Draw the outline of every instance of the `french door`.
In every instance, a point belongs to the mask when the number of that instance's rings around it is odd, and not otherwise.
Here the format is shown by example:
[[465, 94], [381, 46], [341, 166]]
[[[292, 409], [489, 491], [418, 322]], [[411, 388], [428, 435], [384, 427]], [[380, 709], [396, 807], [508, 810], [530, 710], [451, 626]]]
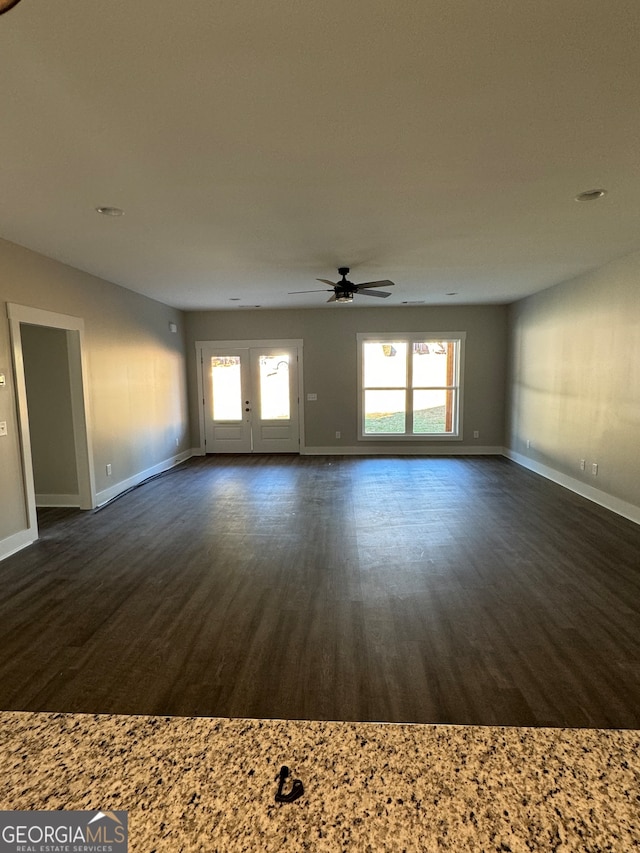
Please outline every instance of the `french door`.
[[200, 346], [203, 388], [205, 449], [207, 453], [261, 453], [300, 452], [299, 429], [298, 347], [292, 344], [245, 346], [227, 342], [202, 342]]

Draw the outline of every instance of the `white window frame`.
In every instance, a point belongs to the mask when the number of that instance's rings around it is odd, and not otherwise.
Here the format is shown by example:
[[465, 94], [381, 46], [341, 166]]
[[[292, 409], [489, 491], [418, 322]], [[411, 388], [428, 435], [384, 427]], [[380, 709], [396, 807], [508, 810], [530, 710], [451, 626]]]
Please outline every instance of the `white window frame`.
[[[420, 441], [424, 442], [461, 441], [463, 437], [463, 413], [464, 363], [466, 332], [420, 331], [422, 332], [370, 333], [357, 333], [358, 405], [358, 441], [393, 442]], [[430, 341], [448, 341], [458, 343], [458, 353], [453, 386], [440, 386], [444, 389], [456, 390], [457, 409], [454, 413], [454, 430], [450, 433], [428, 433], [364, 434], [364, 394], [367, 389], [364, 384], [364, 368], [363, 347], [365, 343], [407, 342], [407, 383], [405, 387], [407, 426], [412, 427], [412, 368], [410, 355], [413, 343], [420, 343]]]

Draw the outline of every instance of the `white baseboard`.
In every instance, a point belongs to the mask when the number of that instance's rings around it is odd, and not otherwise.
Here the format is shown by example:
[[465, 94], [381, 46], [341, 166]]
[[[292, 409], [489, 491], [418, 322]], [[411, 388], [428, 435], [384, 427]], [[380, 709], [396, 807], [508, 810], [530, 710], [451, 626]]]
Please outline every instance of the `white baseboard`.
[[640, 525], [640, 507], [620, 499], [592, 486], [523, 455], [509, 449], [505, 447], [504, 455], [518, 464], [550, 480], [607, 509]]
[[198, 447], [196, 448], [191, 448], [190, 456], [204, 456], [206, 455], [205, 448], [203, 447]]
[[401, 455], [422, 456], [460, 456], [483, 455], [504, 455], [504, 448], [500, 446], [462, 446], [453, 444], [449, 446], [428, 447], [423, 446], [417, 447], [412, 446], [400, 447], [396, 445], [383, 447], [379, 445], [340, 447], [336, 446], [316, 447], [312, 446], [301, 449], [301, 455], [334, 455], [397, 456]]
[[172, 468], [184, 461], [188, 459], [193, 455], [191, 449], [189, 449], [136, 474], [129, 478], [119, 482], [108, 488], [101, 491], [96, 494], [96, 502], [97, 506], [101, 506], [129, 489], [138, 485], [148, 478]]
[[80, 496], [77, 494], [36, 494], [36, 507], [80, 507]]
[[30, 530], [22, 530], [4, 539], [0, 540], [0, 561], [21, 550], [36, 541], [38, 537]]

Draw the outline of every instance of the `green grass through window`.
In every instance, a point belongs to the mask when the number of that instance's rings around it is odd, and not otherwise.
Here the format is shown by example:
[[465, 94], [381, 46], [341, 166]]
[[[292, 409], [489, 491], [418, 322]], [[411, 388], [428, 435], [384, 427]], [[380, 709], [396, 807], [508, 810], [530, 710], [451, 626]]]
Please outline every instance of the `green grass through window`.
[[[378, 413], [365, 416], [365, 434], [405, 434], [405, 417], [403, 413]], [[439, 406], [414, 412], [414, 433], [428, 433], [445, 434], [445, 406]]]

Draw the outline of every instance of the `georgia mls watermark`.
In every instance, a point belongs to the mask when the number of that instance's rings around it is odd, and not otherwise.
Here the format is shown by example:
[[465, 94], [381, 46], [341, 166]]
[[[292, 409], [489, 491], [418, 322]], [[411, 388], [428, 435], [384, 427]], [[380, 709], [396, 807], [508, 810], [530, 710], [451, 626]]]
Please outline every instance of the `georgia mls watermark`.
[[128, 820], [126, 811], [0, 811], [0, 853], [128, 853]]

